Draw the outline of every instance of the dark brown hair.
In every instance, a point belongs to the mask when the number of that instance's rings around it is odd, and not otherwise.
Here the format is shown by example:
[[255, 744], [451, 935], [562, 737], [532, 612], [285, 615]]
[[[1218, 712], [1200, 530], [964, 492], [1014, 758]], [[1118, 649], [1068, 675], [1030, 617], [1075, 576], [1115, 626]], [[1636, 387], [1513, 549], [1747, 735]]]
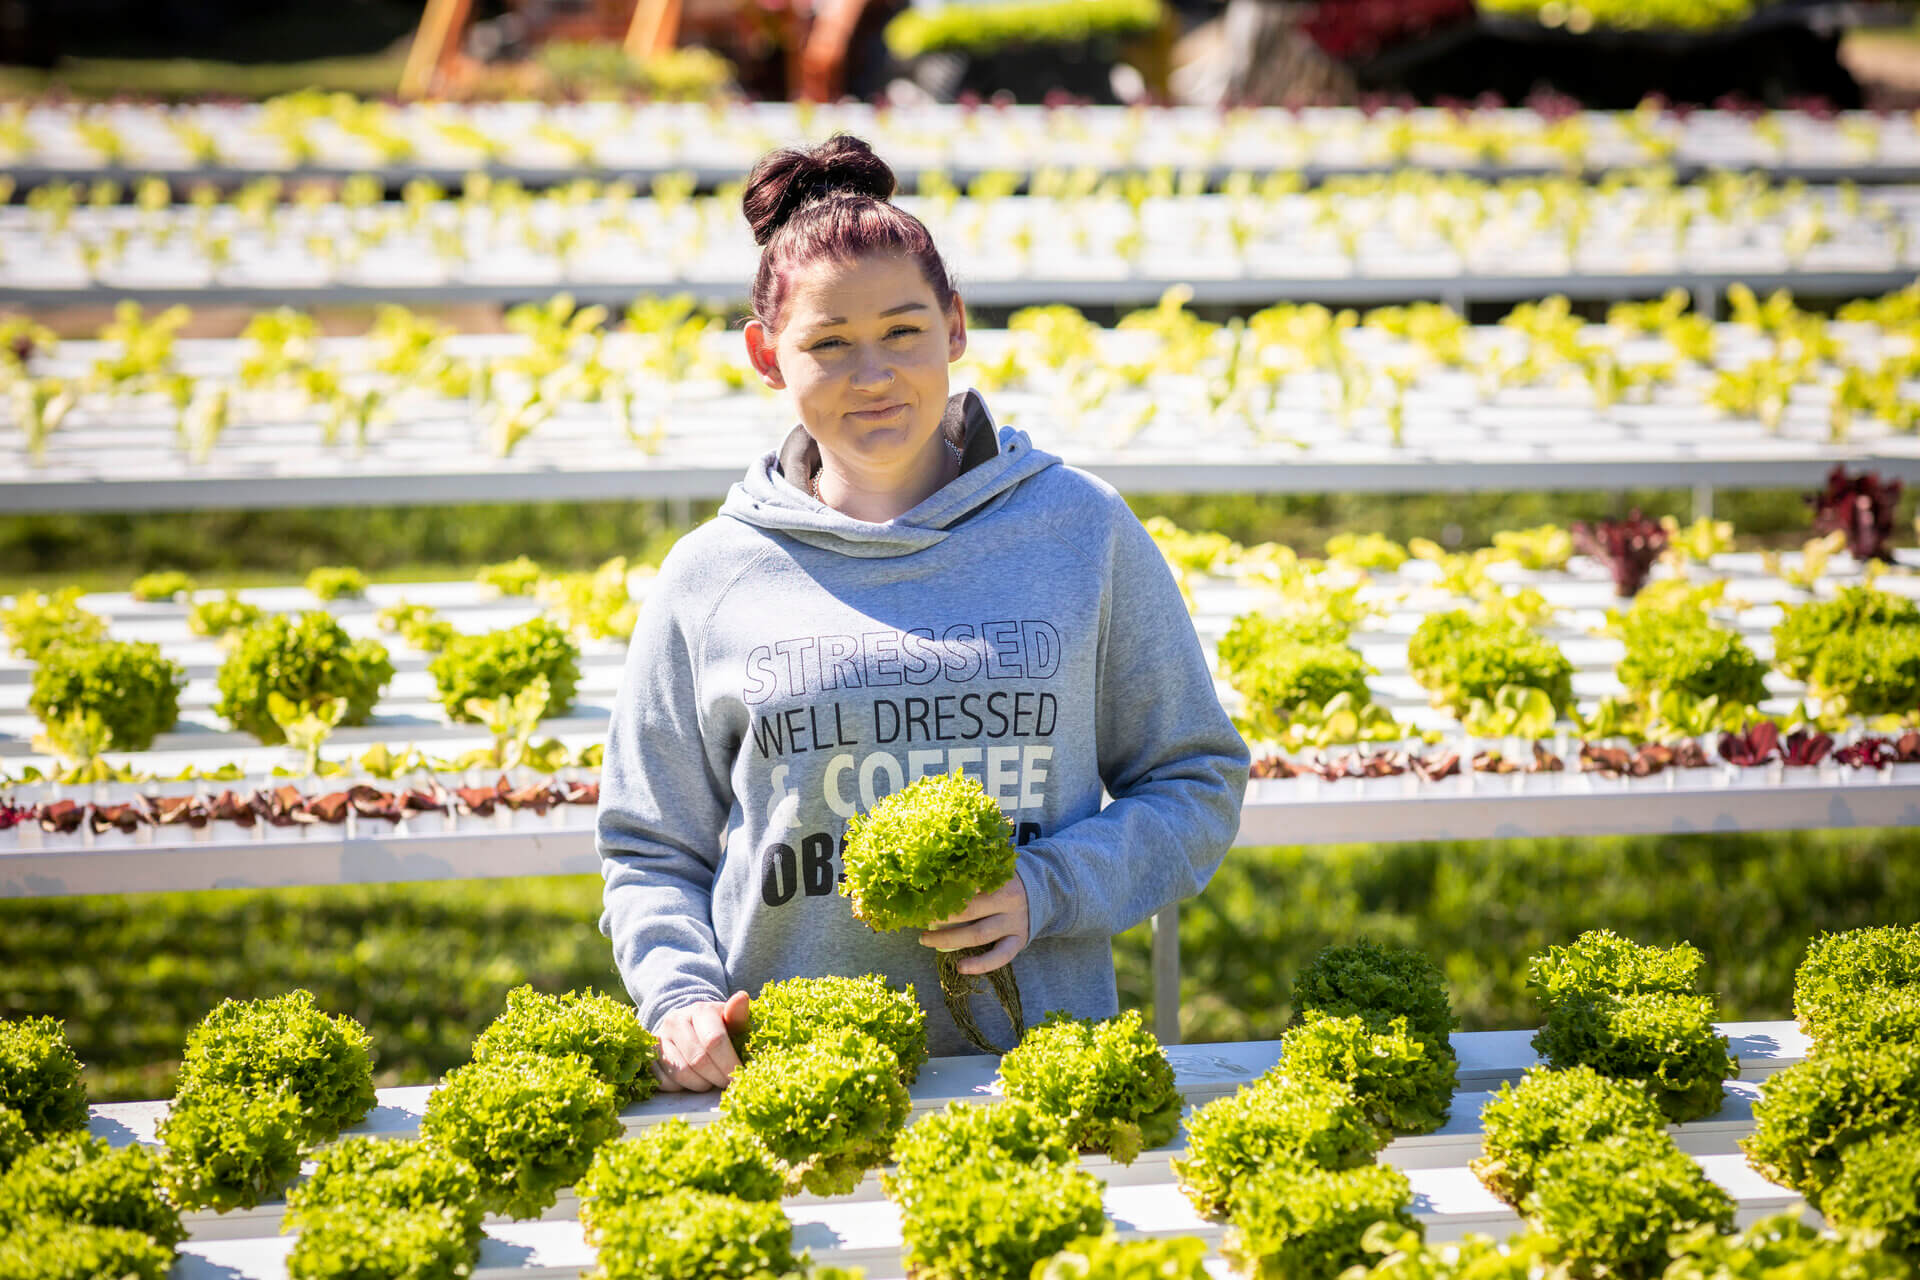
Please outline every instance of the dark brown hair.
[[742, 200], [743, 210], [762, 253], [751, 291], [752, 312], [770, 329], [778, 330], [790, 268], [825, 259], [848, 262], [876, 252], [911, 256], [943, 310], [951, 309], [955, 295], [944, 262], [923, 222], [890, 202], [896, 185], [893, 171], [863, 140], [839, 133], [811, 149], [782, 148], [763, 157], [749, 174]]

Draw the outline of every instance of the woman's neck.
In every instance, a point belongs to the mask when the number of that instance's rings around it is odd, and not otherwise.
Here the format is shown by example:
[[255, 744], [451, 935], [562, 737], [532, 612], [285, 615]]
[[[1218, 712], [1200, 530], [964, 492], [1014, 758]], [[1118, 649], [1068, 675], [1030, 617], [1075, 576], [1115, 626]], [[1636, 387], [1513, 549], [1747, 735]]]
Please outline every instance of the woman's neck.
[[896, 474], [863, 474], [854, 468], [846, 468], [824, 454], [815, 476], [816, 495], [823, 503], [854, 519], [869, 523], [887, 523], [914, 508], [958, 474], [959, 464], [943, 434], [936, 432], [908, 469]]

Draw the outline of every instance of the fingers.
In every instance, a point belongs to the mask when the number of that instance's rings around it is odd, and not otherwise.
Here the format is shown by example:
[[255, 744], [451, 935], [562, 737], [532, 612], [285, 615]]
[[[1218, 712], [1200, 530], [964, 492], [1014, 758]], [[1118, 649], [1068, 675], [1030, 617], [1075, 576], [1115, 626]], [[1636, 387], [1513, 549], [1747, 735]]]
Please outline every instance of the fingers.
[[980, 975], [992, 972], [1010, 963], [1024, 944], [1024, 939], [1012, 934], [1002, 937], [990, 950], [979, 955], [958, 959], [956, 966], [960, 973], [968, 975]]
[[739, 1064], [727, 1032], [727, 1022], [722, 1018], [723, 1005], [712, 1001], [676, 1009], [663, 1019], [659, 1028], [660, 1052], [655, 1074], [664, 1090], [697, 1092], [725, 1087]]
[[992, 915], [1002, 913], [1011, 905], [1011, 899], [1018, 877], [998, 888], [980, 893], [951, 916], [939, 922], [937, 927], [943, 928], [979, 920]]
[[922, 945], [950, 950], [990, 944], [1016, 931], [1011, 917], [1004, 914], [993, 914], [980, 919], [922, 932], [921, 939]]

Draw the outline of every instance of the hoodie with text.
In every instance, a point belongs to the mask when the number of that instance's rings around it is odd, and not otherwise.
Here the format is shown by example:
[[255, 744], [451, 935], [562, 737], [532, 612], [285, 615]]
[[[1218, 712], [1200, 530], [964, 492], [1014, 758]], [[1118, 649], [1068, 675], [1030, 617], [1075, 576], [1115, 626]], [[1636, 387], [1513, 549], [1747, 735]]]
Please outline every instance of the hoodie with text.
[[[1205, 886], [1236, 834], [1249, 754], [1217, 699], [1197, 637], [1168, 568], [1145, 530], [1112, 488], [1033, 446], [1024, 432], [995, 425], [975, 392], [950, 400], [941, 429], [963, 452], [962, 474], [892, 522], [864, 523], [821, 504], [806, 491], [819, 451], [801, 427], [734, 486], [718, 517], [679, 540], [644, 597], [610, 720], [596, 828], [606, 887], [601, 927], [646, 1027], [676, 1008], [799, 975], [879, 973], [916, 989], [936, 1056], [973, 1052], [945, 1010], [932, 951], [911, 930], [880, 935], [855, 918], [838, 888], [845, 820], [916, 777], [960, 769], [980, 781], [1011, 818], [1030, 915], [1030, 943], [1011, 961], [1030, 1025], [1052, 1010], [1103, 1018], [1118, 1011], [1110, 937]], [[991, 994], [972, 1002], [987, 1038], [1006, 1046], [1012, 1035]]]

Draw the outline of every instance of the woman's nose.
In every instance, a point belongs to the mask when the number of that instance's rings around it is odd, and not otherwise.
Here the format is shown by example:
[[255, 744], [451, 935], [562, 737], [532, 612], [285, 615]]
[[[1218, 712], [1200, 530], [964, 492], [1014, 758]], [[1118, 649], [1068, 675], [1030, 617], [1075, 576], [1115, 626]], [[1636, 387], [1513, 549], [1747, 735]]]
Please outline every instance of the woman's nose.
[[856, 359], [852, 380], [855, 386], [865, 388], [884, 386], [894, 378], [894, 370], [884, 351], [874, 348], [863, 348]]

